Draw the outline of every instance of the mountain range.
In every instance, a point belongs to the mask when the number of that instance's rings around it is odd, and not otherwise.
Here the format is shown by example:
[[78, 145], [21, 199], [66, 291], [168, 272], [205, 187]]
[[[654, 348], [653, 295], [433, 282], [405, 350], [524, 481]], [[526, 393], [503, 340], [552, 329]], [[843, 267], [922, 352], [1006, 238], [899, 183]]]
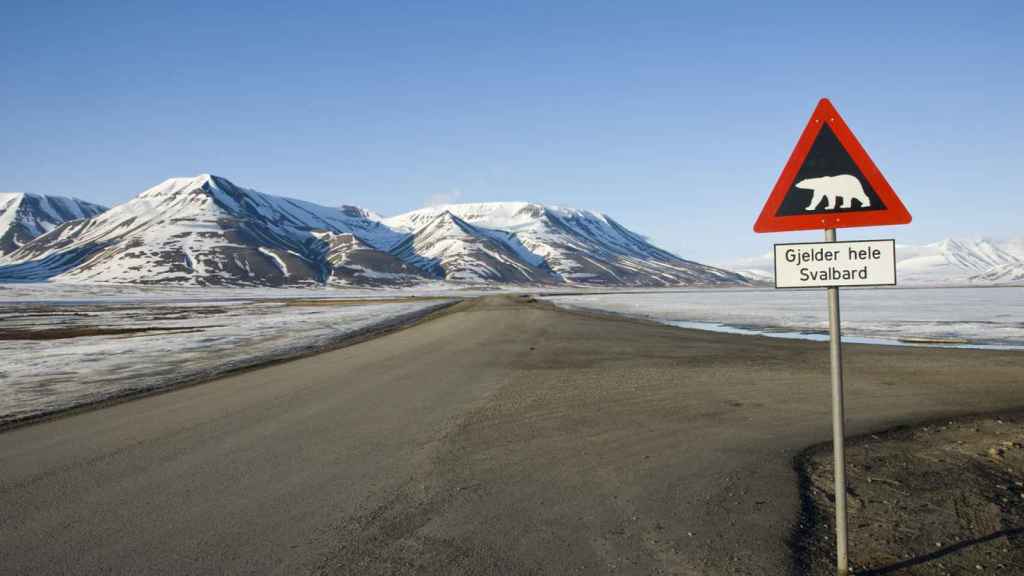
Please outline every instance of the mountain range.
[[39, 236], [68, 221], [92, 217], [106, 211], [106, 207], [67, 197], [17, 193], [0, 193], [0, 257], [9, 254]]
[[[906, 286], [950, 286], [983, 285], [1024, 283], [1024, 238], [999, 241], [986, 238], [972, 238], [956, 239], [948, 238], [938, 242], [922, 245], [896, 244], [897, 283]], [[728, 267], [755, 281], [772, 283], [774, 271], [771, 252], [758, 257], [749, 258], [731, 263]]]
[[196, 177], [170, 179], [109, 210], [77, 200], [20, 203], [21, 211], [0, 213], [0, 238], [14, 237], [0, 254], [0, 281], [54, 281], [208, 285], [270, 286], [316, 285], [405, 286], [438, 279], [451, 282], [640, 287], [749, 284], [742, 275], [680, 258], [657, 247], [602, 213], [519, 202], [451, 205], [427, 208], [385, 219], [372, 212], [352, 206], [329, 207], [243, 188], [222, 177], [205, 174]]

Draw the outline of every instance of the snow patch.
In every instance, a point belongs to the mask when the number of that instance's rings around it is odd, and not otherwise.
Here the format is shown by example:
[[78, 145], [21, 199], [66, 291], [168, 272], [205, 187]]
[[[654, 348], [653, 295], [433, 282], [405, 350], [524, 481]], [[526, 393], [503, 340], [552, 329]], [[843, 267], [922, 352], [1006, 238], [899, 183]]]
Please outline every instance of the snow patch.
[[272, 251], [262, 247], [260, 247], [258, 251], [271, 258], [280, 271], [283, 276], [287, 278], [289, 274], [287, 266], [283, 260], [276, 254]]

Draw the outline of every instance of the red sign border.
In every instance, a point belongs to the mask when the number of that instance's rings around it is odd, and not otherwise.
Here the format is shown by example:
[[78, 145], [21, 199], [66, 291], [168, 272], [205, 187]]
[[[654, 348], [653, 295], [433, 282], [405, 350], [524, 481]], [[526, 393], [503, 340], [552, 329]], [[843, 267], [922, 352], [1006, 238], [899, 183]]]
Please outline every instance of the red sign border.
[[[911, 216], [890, 185], [829, 100], [823, 97], [818, 103], [781, 174], [753, 227], [757, 233], [888, 225], [906, 224], [911, 222]], [[886, 209], [860, 212], [841, 212], [833, 214], [820, 213], [803, 215], [776, 216], [777, 211], [791, 188], [795, 179], [824, 123], [827, 123], [884, 205]]]

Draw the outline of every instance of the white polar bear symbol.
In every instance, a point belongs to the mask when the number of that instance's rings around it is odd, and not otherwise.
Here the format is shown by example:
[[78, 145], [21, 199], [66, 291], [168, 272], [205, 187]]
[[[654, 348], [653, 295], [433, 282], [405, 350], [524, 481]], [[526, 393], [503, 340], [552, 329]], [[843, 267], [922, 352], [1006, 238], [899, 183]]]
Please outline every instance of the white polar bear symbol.
[[862, 208], [870, 207], [870, 200], [865, 193], [859, 180], [854, 176], [847, 174], [842, 174], [835, 176], [828, 176], [804, 179], [796, 184], [797, 188], [810, 190], [814, 191], [811, 202], [804, 210], [809, 211], [815, 210], [820, 203], [823, 197], [828, 199], [825, 210], [832, 210], [836, 208], [836, 198], [842, 198], [841, 208], [852, 208], [851, 200], [857, 200]]

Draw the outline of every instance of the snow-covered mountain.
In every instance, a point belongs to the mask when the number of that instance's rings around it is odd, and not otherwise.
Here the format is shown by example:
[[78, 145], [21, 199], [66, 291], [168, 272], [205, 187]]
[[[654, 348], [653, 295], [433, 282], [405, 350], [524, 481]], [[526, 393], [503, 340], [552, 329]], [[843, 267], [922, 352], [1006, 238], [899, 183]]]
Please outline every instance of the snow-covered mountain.
[[[0, 260], [0, 279], [12, 280], [51, 279], [87, 282], [172, 283], [204, 285], [277, 285], [327, 282], [339, 269], [345, 272], [340, 281], [358, 281], [368, 269], [374, 277], [378, 273], [370, 267], [333, 267], [329, 257], [331, 249], [323, 246], [323, 232], [356, 235], [371, 248], [392, 245], [402, 237], [380, 223], [374, 215], [356, 208], [328, 208], [304, 201], [267, 195], [237, 186], [223, 178], [206, 174], [191, 178], [172, 178], [91, 219], [67, 223], [41, 236]], [[409, 281], [401, 272], [396, 274], [384, 269], [381, 274], [395, 274], [397, 282]]]
[[68, 221], [92, 217], [106, 211], [105, 207], [73, 198], [57, 196], [16, 193], [0, 193], [0, 256], [8, 254], [41, 235]]
[[430, 277], [428, 273], [401, 260], [389, 252], [375, 248], [363, 241], [353, 233], [337, 233], [313, 231], [308, 246], [326, 262], [330, 272], [328, 281], [341, 282], [348, 284], [379, 285], [411, 284]]
[[541, 259], [527, 254], [521, 247], [518, 251], [511, 246], [514, 239], [504, 234], [475, 227], [446, 210], [442, 212], [414, 231], [392, 250], [396, 256], [430, 273], [452, 281], [484, 281], [518, 283], [536, 283], [555, 282], [554, 278]]
[[897, 268], [898, 278], [904, 282], [922, 285], [963, 284], [998, 282], [998, 276], [988, 274], [998, 268], [1024, 267], [1024, 261], [992, 240], [981, 238], [979, 239], [947, 239], [923, 246], [897, 245]]
[[57, 281], [197, 284], [202, 285], [290, 285], [333, 283], [363, 285], [403, 285], [434, 279], [462, 282], [641, 286], [734, 285], [747, 283], [739, 274], [681, 259], [656, 247], [603, 214], [524, 203], [461, 204], [418, 210], [386, 219], [356, 207], [331, 208], [242, 188], [223, 178], [206, 174], [191, 178], [172, 178], [93, 218], [62, 224], [0, 258], [0, 281], [53, 279]]
[[384, 223], [395, 229], [410, 232], [422, 229], [441, 220], [452, 226], [459, 226], [462, 232], [503, 244], [512, 252], [505, 258], [519, 267], [525, 264], [538, 269], [538, 273], [551, 275], [559, 283], [594, 285], [662, 286], [746, 284], [746, 279], [735, 273], [682, 259], [649, 243], [642, 236], [630, 231], [606, 215], [588, 211], [520, 202], [497, 202], [493, 203], [457, 204], [426, 208], [385, 219]]
[[[900, 285], [919, 286], [947, 286], [1019, 283], [1024, 282], [1024, 238], [1005, 241], [995, 241], [987, 238], [948, 239], [924, 245], [896, 244], [897, 278]], [[750, 278], [772, 282], [774, 272], [771, 252], [761, 256], [732, 262], [729, 266]]]
[[996, 266], [971, 277], [970, 281], [977, 284], [985, 283], [1000, 284], [1024, 284], [1024, 261], [1017, 263], [1007, 264]]

